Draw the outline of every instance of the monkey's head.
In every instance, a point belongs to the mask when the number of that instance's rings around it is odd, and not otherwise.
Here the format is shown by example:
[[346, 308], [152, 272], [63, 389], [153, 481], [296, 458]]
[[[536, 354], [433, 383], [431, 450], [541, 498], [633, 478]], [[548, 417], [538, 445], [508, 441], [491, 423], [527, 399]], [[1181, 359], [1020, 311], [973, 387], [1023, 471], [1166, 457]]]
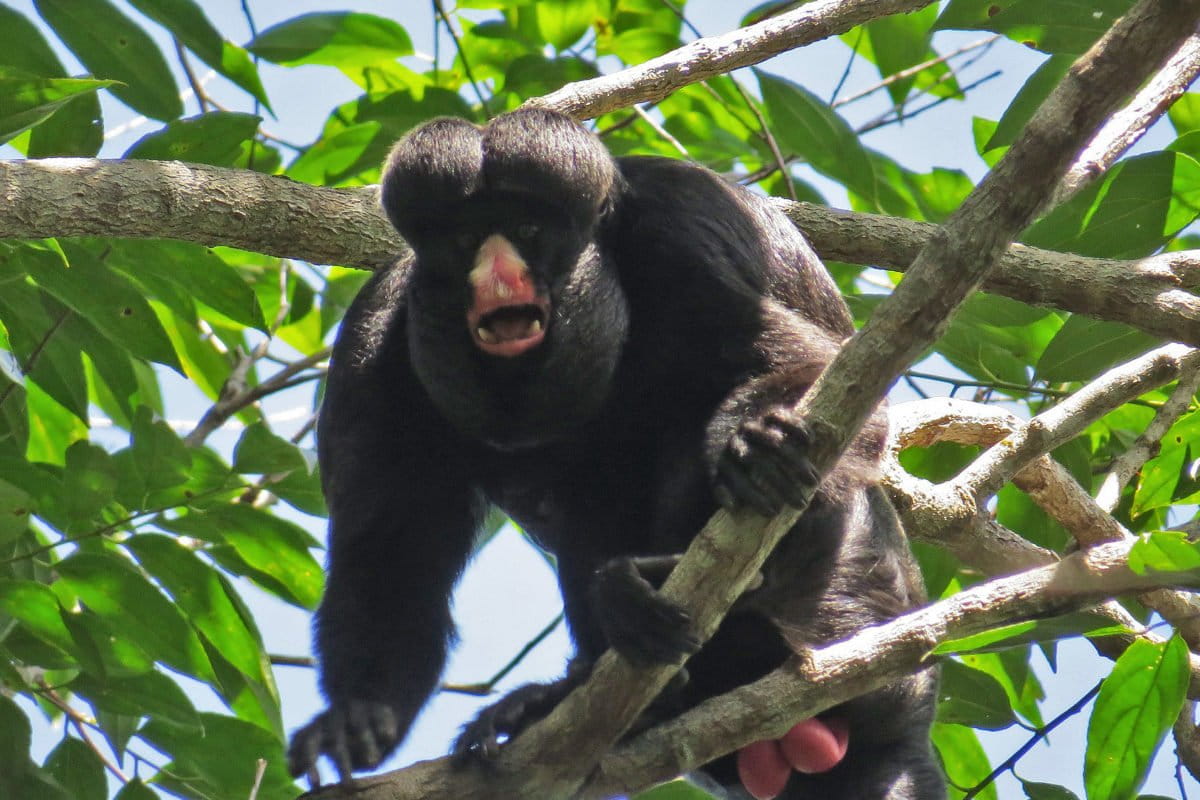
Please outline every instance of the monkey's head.
[[415, 370], [435, 403], [464, 432], [504, 448], [535, 445], [566, 434], [589, 421], [605, 397], [625, 339], [628, 312], [619, 284], [597, 245], [597, 231], [609, 209], [620, 181], [615, 163], [597, 139], [571, 119], [552, 111], [524, 111], [499, 117], [482, 129], [459, 119], [437, 119], [411, 132], [395, 146], [383, 170], [382, 204], [393, 224], [414, 249], [415, 257], [408, 292], [408, 337]]

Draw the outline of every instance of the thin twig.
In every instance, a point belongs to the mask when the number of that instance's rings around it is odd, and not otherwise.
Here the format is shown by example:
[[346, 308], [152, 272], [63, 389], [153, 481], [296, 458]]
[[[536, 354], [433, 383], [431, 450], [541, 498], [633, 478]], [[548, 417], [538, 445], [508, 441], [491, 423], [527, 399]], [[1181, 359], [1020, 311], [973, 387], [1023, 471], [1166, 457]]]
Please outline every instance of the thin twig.
[[[63, 310], [53, 322], [39, 341], [31, 351], [21, 369], [22, 376], [27, 376], [34, 368], [51, 339], [72, 313], [72, 308], [64, 306]], [[15, 381], [11, 381], [0, 394], [0, 408], [6, 402], [20, 384]]]
[[[214, 405], [207, 410], [195, 427], [183, 440], [188, 447], [197, 446], [234, 414], [271, 394], [296, 385], [294, 378], [298, 373], [315, 366], [328, 359], [331, 349], [327, 347], [290, 364], [266, 380], [253, 387], [246, 386], [244, 371], [252, 363], [248, 357], [241, 359], [223, 388], [221, 396]], [[239, 367], [245, 368], [239, 374]]]
[[[989, 81], [994, 79], [1002, 74], [1002, 70], [996, 70], [946, 96], [937, 98], [929, 103], [914, 110], [905, 115], [894, 112], [890, 112], [856, 129], [856, 134], [861, 135], [904, 120], [910, 120], [921, 114], [934, 108], [949, 100], [963, 97], [970, 91]], [[948, 78], [944, 76], [940, 81]]]
[[947, 63], [958, 56], [979, 48], [983, 48], [985, 52], [993, 46], [995, 42], [1001, 38], [998, 34], [975, 41], [956, 50], [894, 73], [884, 78], [876, 84], [846, 98], [830, 102], [830, 108], [836, 108], [853, 103], [885, 88], [897, 82], [913, 76], [938, 64]]
[[453, 26], [441, 0], [432, 0], [436, 14], [442, 21], [455, 46], [457, 53], [463, 64], [465, 74], [473, 88], [485, 117], [491, 118], [489, 107], [480, 85], [476, 80], [472, 72], [469, 60], [466, 55], [459, 37]]
[[860, 27], [856, 38], [842, 73], [830, 97], [828, 104], [830, 108], [837, 108], [837, 97], [848, 79], [858, 55], [859, 49], [865, 34], [865, 27]]
[[70, 721], [83, 742], [93, 753], [109, 772], [123, 784], [129, 783], [129, 778], [122, 771], [116, 763], [109, 759], [106, 755], [90, 736], [87, 726], [95, 724], [76, 709], [53, 688], [46, 684], [44, 680], [39, 679], [39, 686], [35, 691], [46, 699], [63, 713]]
[[198, 103], [200, 114], [206, 113], [208, 109], [208, 99], [192, 68], [183, 45], [177, 37], [172, 37], [174, 48], [180, 65]]
[[1025, 755], [1039, 742], [1063, 722], [1079, 713], [1100, 691], [1101, 682], [1097, 682], [1092, 688], [1067, 709], [1041, 728], [1036, 729], [1033, 735], [1011, 755], [993, 769], [991, 773], [977, 784], [966, 791], [962, 800], [970, 800], [978, 795], [1002, 774], [1013, 769], [1019, 760]]

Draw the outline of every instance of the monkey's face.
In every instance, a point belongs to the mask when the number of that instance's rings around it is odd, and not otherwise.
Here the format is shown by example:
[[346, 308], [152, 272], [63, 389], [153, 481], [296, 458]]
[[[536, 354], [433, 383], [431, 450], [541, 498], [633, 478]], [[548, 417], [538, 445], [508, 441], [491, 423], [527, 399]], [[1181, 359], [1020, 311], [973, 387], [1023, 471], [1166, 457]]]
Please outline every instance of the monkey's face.
[[416, 257], [409, 298], [408, 331], [413, 364], [431, 398], [448, 419], [466, 433], [503, 448], [533, 446], [564, 437], [589, 421], [603, 402], [621, 353], [627, 328], [627, 307], [615, 275], [604, 264], [594, 239], [595, 217], [575, 219], [524, 198], [508, 195], [502, 198], [475, 198], [445, 218], [441, 233], [413, 236]]
[[[485, 354], [505, 358], [518, 356], [544, 343], [552, 305], [543, 281], [537, 280], [528, 263], [510, 239], [502, 233], [493, 233], [485, 238], [480, 245], [468, 278], [471, 299], [466, 315], [466, 323], [474, 344]], [[537, 223], [525, 222], [516, 226], [517, 234], [523, 240], [531, 240], [540, 232]]]

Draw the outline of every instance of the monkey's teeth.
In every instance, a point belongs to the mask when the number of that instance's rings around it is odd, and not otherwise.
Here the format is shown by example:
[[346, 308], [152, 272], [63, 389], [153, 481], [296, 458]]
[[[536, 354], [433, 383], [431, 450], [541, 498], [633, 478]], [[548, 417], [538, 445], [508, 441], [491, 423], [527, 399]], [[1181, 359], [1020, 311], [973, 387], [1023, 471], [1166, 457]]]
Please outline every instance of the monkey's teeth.
[[493, 344], [497, 343], [498, 339], [494, 333], [483, 326], [478, 326], [476, 332], [479, 339], [483, 342], [489, 344]]
[[512, 290], [505, 284], [503, 282], [497, 281], [494, 287], [494, 291], [497, 298], [502, 299], [506, 299], [512, 295]]
[[536, 335], [542, 331], [542, 323], [540, 319], [534, 319], [529, 327], [529, 331], [530, 335]]

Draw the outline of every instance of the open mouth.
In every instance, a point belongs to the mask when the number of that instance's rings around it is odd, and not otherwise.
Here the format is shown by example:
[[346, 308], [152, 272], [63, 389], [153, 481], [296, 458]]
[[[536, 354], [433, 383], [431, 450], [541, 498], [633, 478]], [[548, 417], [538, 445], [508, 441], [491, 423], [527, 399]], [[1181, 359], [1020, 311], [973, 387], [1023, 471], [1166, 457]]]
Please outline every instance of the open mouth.
[[549, 318], [549, 302], [539, 299], [534, 302], [499, 306], [486, 311], [473, 309], [468, 315], [468, 322], [474, 342], [481, 350], [492, 355], [512, 357], [525, 352], [541, 343], [544, 338]]

